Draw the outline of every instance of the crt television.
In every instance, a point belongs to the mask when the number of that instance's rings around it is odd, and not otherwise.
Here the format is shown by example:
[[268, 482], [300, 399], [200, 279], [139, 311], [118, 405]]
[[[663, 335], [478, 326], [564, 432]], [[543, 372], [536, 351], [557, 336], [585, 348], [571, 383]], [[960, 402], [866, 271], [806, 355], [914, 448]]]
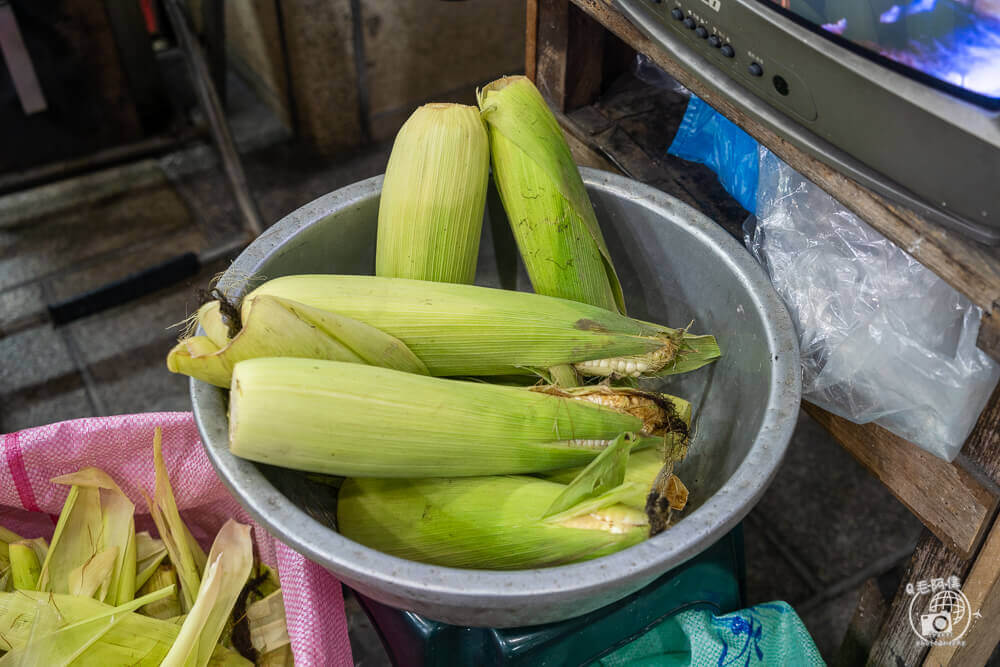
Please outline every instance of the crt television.
[[981, 242], [1000, 245], [1000, 0], [613, 0], [626, 16], [686, 68], [760, 122], [816, 158], [878, 192], [913, 209], [932, 221], [952, 227]]

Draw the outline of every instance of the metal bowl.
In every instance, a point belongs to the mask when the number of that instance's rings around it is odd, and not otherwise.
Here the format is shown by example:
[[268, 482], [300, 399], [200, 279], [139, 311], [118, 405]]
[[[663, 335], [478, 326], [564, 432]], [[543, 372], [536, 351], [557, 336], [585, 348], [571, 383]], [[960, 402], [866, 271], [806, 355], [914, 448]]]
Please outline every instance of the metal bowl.
[[[710, 546], [743, 519], [760, 498], [776, 472], [795, 426], [800, 397], [798, 350], [790, 317], [761, 268], [741, 245], [708, 218], [666, 194], [629, 179], [594, 170], [581, 170], [621, 279], [631, 316], [672, 326], [684, 326], [693, 321], [692, 331], [714, 333], [723, 351], [722, 358], [711, 366], [658, 383], [666, 390], [692, 400], [696, 419], [690, 455], [676, 471], [690, 489], [689, 505], [678, 522], [664, 533], [619, 553], [586, 562], [551, 568], [505, 572], [454, 569], [407, 561], [372, 550], [343, 537], [333, 529], [336, 491], [299, 473], [257, 464], [231, 456], [227, 447], [227, 392], [194, 380], [191, 384], [192, 407], [206, 449], [221, 478], [248, 511], [282, 541], [331, 571], [348, 586], [378, 601], [455, 625], [510, 627], [557, 621], [586, 613], [626, 596]], [[286, 216], [249, 246], [223, 276], [219, 287], [235, 297], [247, 292], [248, 282], [295, 273], [371, 274], [373, 268], [378, 203], [382, 180], [378, 176], [325, 195]], [[513, 243], [495, 204], [488, 208], [500, 225], [485, 224], [477, 280], [481, 285], [530, 288], [512, 253]]]

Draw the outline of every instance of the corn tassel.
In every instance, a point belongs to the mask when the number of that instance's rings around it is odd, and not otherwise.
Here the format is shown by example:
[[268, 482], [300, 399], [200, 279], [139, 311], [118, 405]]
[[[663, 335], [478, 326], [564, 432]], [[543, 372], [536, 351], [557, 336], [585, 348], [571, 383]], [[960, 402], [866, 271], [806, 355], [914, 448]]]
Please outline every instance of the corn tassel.
[[477, 108], [458, 104], [433, 104], [419, 107], [403, 125], [395, 139], [383, 183], [379, 208], [375, 275], [470, 284], [474, 279], [483, 220], [489, 169], [489, 142]]
[[559, 125], [535, 86], [525, 76], [501, 77], [478, 92], [479, 105], [489, 132], [494, 178], [521, 254], [536, 293], [568, 299], [625, 313], [625, 306], [621, 286], [611, 261], [610, 255], [581, 177]]
[[242, 303], [244, 317], [251, 308], [254, 299], [264, 295], [275, 296], [362, 321], [398, 339], [423, 362], [432, 376], [480, 376], [534, 374], [559, 364], [572, 364], [587, 375], [659, 376], [691, 371], [715, 360], [720, 353], [715, 339], [636, 320], [589, 304], [533, 294], [474, 286], [366, 276], [300, 275], [273, 279], [256, 288]]
[[636, 433], [645, 446], [686, 437], [686, 424], [676, 416], [688, 409], [684, 401], [663, 395], [598, 387], [565, 390], [510, 387], [433, 378], [363, 365], [296, 359], [271, 358], [243, 361], [236, 366], [230, 398], [230, 452], [254, 461], [303, 470], [345, 476], [405, 477], [460, 476], [537, 472], [587, 463], [622, 432]]

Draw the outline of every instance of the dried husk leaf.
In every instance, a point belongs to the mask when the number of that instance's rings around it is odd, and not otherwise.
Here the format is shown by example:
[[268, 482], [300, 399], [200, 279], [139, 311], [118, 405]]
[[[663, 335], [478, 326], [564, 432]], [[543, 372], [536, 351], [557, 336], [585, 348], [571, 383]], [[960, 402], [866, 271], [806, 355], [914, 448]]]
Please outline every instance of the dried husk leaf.
[[162, 663], [163, 667], [182, 667], [192, 665], [196, 667], [207, 665], [232, 612], [234, 605], [250, 574], [253, 563], [252, 545], [249, 527], [230, 520], [220, 530], [213, 543], [195, 603], [185, 617], [176, 641]]

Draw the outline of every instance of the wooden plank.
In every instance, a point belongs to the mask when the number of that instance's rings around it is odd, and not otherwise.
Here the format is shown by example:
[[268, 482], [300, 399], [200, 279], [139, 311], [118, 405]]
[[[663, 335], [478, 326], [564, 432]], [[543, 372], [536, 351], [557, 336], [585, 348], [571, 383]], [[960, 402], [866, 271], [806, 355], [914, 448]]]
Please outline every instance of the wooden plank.
[[977, 341], [977, 346], [988, 353], [995, 360], [1000, 361], [1000, 308], [995, 307], [990, 311], [984, 312]]
[[888, 612], [888, 606], [874, 578], [869, 578], [862, 586], [858, 604], [841, 645], [832, 663], [833, 667], [854, 667], [865, 663], [869, 655]]
[[[848, 208], [986, 311], [992, 313], [994, 305], [1000, 303], [1000, 250], [987, 248], [930, 223], [908, 210], [889, 202], [798, 149], [778, 135], [750, 118], [743, 110], [706, 86], [697, 75], [684, 69], [604, 0], [571, 0], [579, 7], [636, 50], [650, 57], [658, 66], [745, 130], [782, 159], [837, 199]], [[1000, 348], [993, 347], [986, 350], [1000, 359]]]
[[536, 42], [535, 83], [554, 109], [561, 112], [591, 103], [600, 92], [603, 69], [603, 43], [606, 30], [567, 0], [538, 0], [538, 13]]
[[989, 527], [1000, 501], [995, 493], [969, 472], [953, 463], [943, 461], [875, 424], [857, 425], [805, 401], [802, 407], [832, 434], [837, 441], [877, 478], [941, 540], [965, 558], [970, 557]]
[[972, 564], [944, 545], [933, 534], [925, 530], [903, 575], [901, 584], [894, 597], [884, 623], [868, 657], [867, 665], [874, 667], [888, 667], [920, 665], [929, 649], [915, 635], [910, 624], [910, 605], [911, 597], [906, 590], [906, 584], [936, 578], [946, 578], [954, 575], [964, 580]]
[[[922, 579], [929, 579], [954, 575], [964, 580], [973, 566], [973, 561], [963, 558], [932, 535], [929, 531], [925, 531], [894, 599], [889, 614], [872, 651], [868, 665], [919, 665], [928, 649], [915, 643], [909, 620], [909, 607], [910, 597], [905, 590], [905, 583], [914, 583]], [[982, 471], [987, 478], [996, 479], [1000, 476], [1000, 449], [998, 445], [1000, 418], [1000, 387], [994, 392], [967, 441], [963, 451], [966, 457]], [[996, 528], [990, 531], [991, 542]], [[992, 622], [996, 623], [996, 616], [992, 616]]]
[[997, 621], [1000, 616], [1000, 521], [993, 528], [967, 578], [962, 585], [962, 591], [968, 600], [970, 608], [966, 611], [973, 614], [968, 630], [960, 639], [965, 643], [955, 646], [933, 646], [923, 665], [937, 667], [943, 665], [985, 665], [1000, 640], [1000, 625]]
[[526, 28], [525, 51], [525, 75], [534, 82], [536, 82], [536, 63], [538, 24], [538, 0], [526, 0]]

